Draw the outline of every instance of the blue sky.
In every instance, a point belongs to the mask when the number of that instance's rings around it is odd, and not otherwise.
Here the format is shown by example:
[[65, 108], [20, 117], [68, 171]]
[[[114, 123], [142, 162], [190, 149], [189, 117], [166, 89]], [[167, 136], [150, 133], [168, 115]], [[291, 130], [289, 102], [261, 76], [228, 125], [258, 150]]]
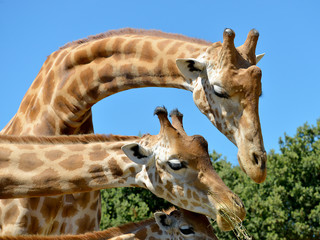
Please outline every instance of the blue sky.
[[[255, 28], [261, 33], [257, 48], [257, 53], [267, 53], [258, 65], [262, 69], [263, 95], [260, 101], [260, 115], [266, 150], [278, 149], [278, 139], [285, 132], [292, 136], [298, 127], [307, 121], [313, 125], [320, 116], [319, 98], [320, 83], [319, 74], [320, 38], [319, 23], [320, 1], [200, 1], [139, 1], [84, 1], [80, 0], [74, 1], [28, 1], [0, 0], [0, 68], [1, 72], [0, 83], [0, 128], [1, 130], [17, 111], [22, 98], [36, 76], [47, 56], [68, 42], [113, 29], [128, 27], [147, 29], [157, 29], [167, 32], [178, 33], [211, 41], [222, 41], [222, 33], [225, 27], [232, 28], [236, 34], [235, 45], [239, 46], [243, 43], [250, 29]], [[238, 164], [236, 158], [237, 148], [222, 135], [197, 108], [193, 102], [191, 93], [183, 90], [154, 88], [144, 88], [119, 93], [101, 101], [93, 109], [95, 132], [128, 135], [136, 135], [140, 132], [145, 133], [158, 134], [159, 124], [157, 118], [153, 116], [153, 111], [156, 106], [163, 105], [169, 110], [177, 107], [184, 115], [184, 123], [187, 134], [201, 134], [208, 140], [210, 152], [214, 149], [225, 156], [234, 164]]]

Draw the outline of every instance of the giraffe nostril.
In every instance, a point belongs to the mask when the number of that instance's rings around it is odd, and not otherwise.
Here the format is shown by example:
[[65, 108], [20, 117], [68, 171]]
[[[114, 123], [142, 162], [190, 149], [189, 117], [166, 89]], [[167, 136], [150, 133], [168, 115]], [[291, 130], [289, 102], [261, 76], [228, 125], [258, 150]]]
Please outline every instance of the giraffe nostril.
[[254, 153], [253, 152], [253, 157], [256, 164], [258, 165], [259, 164], [259, 160], [257, 155]]

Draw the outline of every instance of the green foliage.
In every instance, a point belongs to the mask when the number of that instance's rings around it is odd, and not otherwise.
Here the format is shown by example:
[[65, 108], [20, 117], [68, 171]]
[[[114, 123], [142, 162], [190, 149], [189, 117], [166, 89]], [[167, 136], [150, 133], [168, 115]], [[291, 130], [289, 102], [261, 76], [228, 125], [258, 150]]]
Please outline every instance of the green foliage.
[[109, 227], [116, 226], [124, 223], [131, 222], [135, 222], [143, 220], [151, 217], [153, 212], [160, 210], [169, 208], [171, 204], [164, 200], [160, 198], [158, 198], [149, 191], [145, 189], [139, 188], [114, 188], [112, 189], [106, 189], [101, 191], [102, 201], [101, 205], [102, 205], [100, 229], [105, 229]]
[[[283, 141], [281, 137], [279, 142], [281, 153], [276, 153], [272, 150], [268, 155], [268, 175], [266, 181], [260, 185], [253, 182], [241, 172], [240, 167], [232, 167], [229, 163], [224, 160], [214, 162], [214, 166], [223, 180], [243, 201], [247, 211], [246, 219], [243, 224], [251, 236], [255, 239], [296, 239], [320, 239], [320, 130], [320, 119], [315, 126], [310, 126], [306, 124], [298, 128], [294, 138], [285, 134]], [[226, 233], [216, 230], [217, 236], [223, 239], [234, 239], [235, 237], [232, 232]]]
[[[268, 175], [266, 181], [261, 184], [256, 184], [245, 175], [238, 166], [232, 166], [225, 158], [221, 159], [221, 155], [214, 151], [212, 155], [213, 165], [221, 178], [243, 201], [247, 211], [247, 215], [243, 224], [249, 234], [255, 239], [275, 239], [279, 240], [296, 239], [320, 239], [320, 119], [315, 127], [306, 124], [298, 128], [294, 138], [285, 134], [284, 139], [280, 138], [280, 153], [271, 150], [268, 155]], [[120, 189], [102, 190], [102, 218], [101, 227], [104, 228], [122, 223], [141, 220], [151, 216], [152, 212], [170, 206], [168, 202], [156, 197], [147, 190], [135, 188], [124, 188]], [[222, 232], [214, 225], [218, 239], [237, 239], [232, 232]]]

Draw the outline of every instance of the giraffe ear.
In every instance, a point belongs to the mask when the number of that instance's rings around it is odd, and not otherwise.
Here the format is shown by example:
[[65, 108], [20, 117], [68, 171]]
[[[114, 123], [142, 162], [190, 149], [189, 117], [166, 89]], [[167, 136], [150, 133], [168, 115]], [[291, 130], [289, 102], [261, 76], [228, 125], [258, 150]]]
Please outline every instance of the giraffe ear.
[[121, 148], [128, 158], [132, 161], [139, 164], [145, 164], [148, 162], [152, 155], [150, 152], [139, 144], [137, 143], [131, 143], [123, 146]]
[[196, 80], [199, 76], [200, 74], [206, 67], [205, 63], [199, 62], [199, 61], [195, 59], [190, 58], [188, 59], [177, 59], [176, 62], [178, 68], [183, 76], [187, 79], [192, 80]]
[[161, 230], [166, 231], [171, 227], [172, 223], [172, 218], [171, 220], [170, 216], [163, 212], [155, 212], [154, 215], [155, 220], [157, 224]]
[[256, 56], [256, 64], [264, 57], [265, 53], [257, 55]]

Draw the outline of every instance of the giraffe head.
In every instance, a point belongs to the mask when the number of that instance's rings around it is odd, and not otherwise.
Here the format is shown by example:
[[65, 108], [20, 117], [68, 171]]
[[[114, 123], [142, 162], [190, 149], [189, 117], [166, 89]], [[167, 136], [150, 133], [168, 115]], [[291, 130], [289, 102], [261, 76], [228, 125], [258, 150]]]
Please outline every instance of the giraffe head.
[[264, 55], [255, 56], [255, 50], [259, 35], [258, 31], [254, 29], [250, 31], [244, 44], [237, 48], [234, 45], [235, 33], [230, 29], [225, 29], [223, 35], [223, 43], [217, 42], [208, 47], [205, 53], [200, 56], [196, 59], [177, 59], [177, 65], [182, 74], [186, 78], [192, 81], [194, 88], [193, 95], [195, 103], [202, 113], [206, 115], [213, 124], [238, 147], [238, 160], [241, 168], [248, 176], [256, 182], [260, 183], [264, 181], [266, 177], [266, 164], [267, 158], [263, 142], [258, 111], [259, 96], [261, 95], [261, 78], [262, 74], [260, 68], [255, 65]]
[[208, 145], [206, 141], [203, 137], [198, 135], [188, 136], [183, 129], [181, 114], [172, 113], [173, 122], [173, 126], [167, 118], [167, 112], [165, 108], [156, 108], [155, 113], [159, 119], [161, 127], [159, 135], [149, 135], [143, 136], [140, 142], [127, 144], [121, 147], [125, 154], [134, 162], [140, 165], [141, 170], [136, 176], [136, 183], [140, 186], [145, 187], [159, 197], [163, 198], [180, 207], [209, 216], [211, 218], [216, 219], [219, 227], [223, 230], [229, 230], [233, 228], [233, 224], [243, 220], [246, 213], [242, 202], [239, 197], [232, 192], [224, 183], [214, 170], [210, 158], [208, 151]]
[[162, 232], [161, 239], [203, 239], [201, 240], [210, 239], [215, 240], [217, 239], [215, 235], [212, 227], [209, 221], [206, 216], [196, 213], [188, 211], [183, 209], [177, 210], [173, 208], [166, 211], [161, 211], [154, 213], [154, 217], [156, 222], [158, 226]]

